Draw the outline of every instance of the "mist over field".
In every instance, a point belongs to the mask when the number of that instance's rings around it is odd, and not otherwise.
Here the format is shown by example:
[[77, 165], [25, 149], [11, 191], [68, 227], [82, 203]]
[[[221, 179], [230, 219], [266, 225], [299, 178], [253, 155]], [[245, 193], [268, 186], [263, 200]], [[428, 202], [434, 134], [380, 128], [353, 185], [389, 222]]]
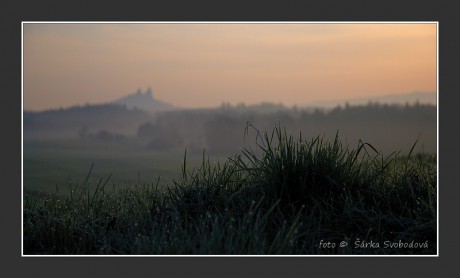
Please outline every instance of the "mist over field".
[[[355, 104], [353, 100], [330, 107], [291, 107], [266, 102], [258, 105], [232, 105], [224, 103], [219, 107], [202, 109], [180, 109], [156, 99], [149, 87], [145, 92], [139, 91], [109, 103], [79, 106], [35, 112], [24, 112], [24, 189], [29, 190], [55, 191], [56, 184], [66, 189], [69, 183], [78, 181], [94, 162], [96, 175], [105, 176], [112, 173], [115, 184], [124, 185], [138, 181], [150, 182], [160, 176], [171, 179], [178, 176], [183, 154], [187, 151], [192, 164], [201, 162], [203, 152], [215, 159], [224, 159], [238, 153], [243, 146], [255, 147], [261, 134], [279, 124], [295, 137], [311, 138], [320, 135], [332, 140], [337, 133], [352, 149], [361, 141], [370, 143], [381, 152], [388, 155], [396, 151], [406, 154], [417, 140], [415, 152], [435, 154], [437, 149], [436, 138], [437, 117], [433, 94], [424, 94], [420, 103], [420, 94], [406, 96], [405, 101], [382, 102], [378, 100]], [[255, 128], [248, 129], [248, 124]]]
[[[350, 104], [328, 108], [286, 107], [280, 104], [238, 105], [223, 104], [219, 107], [203, 109], [180, 109], [155, 99], [149, 89], [144, 93], [139, 91], [114, 102], [38, 112], [24, 112], [23, 176], [25, 228], [24, 237], [26, 254], [262, 254], [436, 254], [436, 190], [437, 110], [435, 105], [421, 102]], [[143, 109], [136, 107], [141, 102]]]

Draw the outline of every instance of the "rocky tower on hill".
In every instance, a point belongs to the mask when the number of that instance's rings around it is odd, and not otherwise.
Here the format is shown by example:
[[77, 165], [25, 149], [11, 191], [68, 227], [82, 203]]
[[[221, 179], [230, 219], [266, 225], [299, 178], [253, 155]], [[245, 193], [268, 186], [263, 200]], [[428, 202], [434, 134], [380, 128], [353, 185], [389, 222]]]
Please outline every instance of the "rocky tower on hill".
[[112, 102], [112, 103], [117, 104], [126, 105], [127, 108], [131, 109], [135, 108], [149, 112], [155, 112], [171, 110], [174, 109], [172, 105], [154, 98], [150, 86], [144, 93], [139, 89], [133, 94], [123, 97]]

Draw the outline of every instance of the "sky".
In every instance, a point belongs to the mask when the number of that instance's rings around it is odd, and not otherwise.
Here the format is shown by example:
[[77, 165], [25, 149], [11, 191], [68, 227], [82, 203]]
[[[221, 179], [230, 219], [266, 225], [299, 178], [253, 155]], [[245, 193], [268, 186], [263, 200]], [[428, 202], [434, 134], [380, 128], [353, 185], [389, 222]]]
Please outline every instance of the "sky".
[[180, 23], [118, 24], [23, 23], [23, 110], [41, 110], [93, 103], [105, 103], [135, 92], [139, 89], [145, 91], [151, 86], [154, 97], [172, 104], [177, 107], [190, 108], [215, 107], [225, 102], [232, 104], [257, 104], [263, 102], [281, 103], [288, 106], [305, 106], [318, 101], [340, 100], [417, 92], [437, 92], [437, 27], [435, 23], [356, 23], [350, 24], [314, 23], [255, 23], [250, 24], [236, 23]]

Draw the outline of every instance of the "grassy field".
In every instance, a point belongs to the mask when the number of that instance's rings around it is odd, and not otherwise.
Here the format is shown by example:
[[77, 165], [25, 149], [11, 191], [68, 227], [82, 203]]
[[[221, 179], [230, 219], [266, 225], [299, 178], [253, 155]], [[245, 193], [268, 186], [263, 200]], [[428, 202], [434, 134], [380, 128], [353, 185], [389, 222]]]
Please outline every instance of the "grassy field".
[[[185, 150], [167, 151], [156, 151], [143, 149], [130, 145], [93, 143], [87, 144], [78, 140], [67, 140], [65, 141], [29, 142], [24, 143], [24, 191], [36, 192], [55, 193], [57, 187], [61, 194], [68, 194], [70, 187], [82, 182], [89, 170], [94, 163], [91, 178], [95, 180], [111, 175], [110, 186], [122, 187], [141, 183], [149, 184], [161, 177], [163, 183], [172, 183], [172, 180], [180, 178], [180, 170]], [[198, 165], [202, 159], [202, 154], [189, 154], [189, 164]]]
[[[24, 254], [206, 254], [210, 255], [259, 254], [279, 255], [368, 254], [436, 254], [437, 192], [436, 156], [420, 154], [404, 156], [380, 154], [372, 145], [363, 143], [354, 150], [342, 145], [339, 135], [332, 141], [326, 141], [321, 137], [310, 139], [297, 138], [287, 134], [279, 126], [267, 134], [260, 134], [256, 149], [244, 148], [241, 153], [219, 163], [204, 156], [198, 168], [189, 164], [190, 155], [182, 153], [182, 166], [178, 166], [179, 178], [170, 181], [166, 187], [157, 182], [135, 183], [113, 191], [107, 176], [94, 178], [96, 166], [75, 184], [68, 195], [52, 194], [40, 199], [25, 193], [23, 212], [23, 232]], [[33, 164], [33, 152], [29, 154], [28, 167], [40, 167]], [[75, 164], [86, 162], [75, 156]], [[56, 167], [56, 173], [63, 170]]]

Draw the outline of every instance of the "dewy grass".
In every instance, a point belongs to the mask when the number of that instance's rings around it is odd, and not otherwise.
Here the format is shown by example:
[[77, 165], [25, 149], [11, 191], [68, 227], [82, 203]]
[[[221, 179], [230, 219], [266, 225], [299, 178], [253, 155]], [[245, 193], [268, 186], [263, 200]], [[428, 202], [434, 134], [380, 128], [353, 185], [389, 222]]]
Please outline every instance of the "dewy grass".
[[92, 181], [89, 172], [82, 185], [74, 187], [69, 197], [54, 194], [44, 197], [25, 196], [23, 226], [24, 254], [207, 254], [211, 255], [260, 254], [278, 255], [287, 254], [436, 254], [436, 163], [432, 156], [411, 153], [406, 157], [395, 153], [385, 157], [370, 144], [360, 142], [355, 150], [343, 145], [338, 132], [331, 143], [320, 136], [308, 140], [291, 136], [279, 126], [275, 126], [271, 133], [258, 133], [256, 148], [244, 147], [241, 153], [223, 162], [211, 162], [204, 152], [201, 167], [187, 169], [187, 156], [185, 152], [181, 178], [168, 187], [160, 186], [160, 179], [152, 185], [137, 184], [127, 188], [107, 190], [108, 178]]

